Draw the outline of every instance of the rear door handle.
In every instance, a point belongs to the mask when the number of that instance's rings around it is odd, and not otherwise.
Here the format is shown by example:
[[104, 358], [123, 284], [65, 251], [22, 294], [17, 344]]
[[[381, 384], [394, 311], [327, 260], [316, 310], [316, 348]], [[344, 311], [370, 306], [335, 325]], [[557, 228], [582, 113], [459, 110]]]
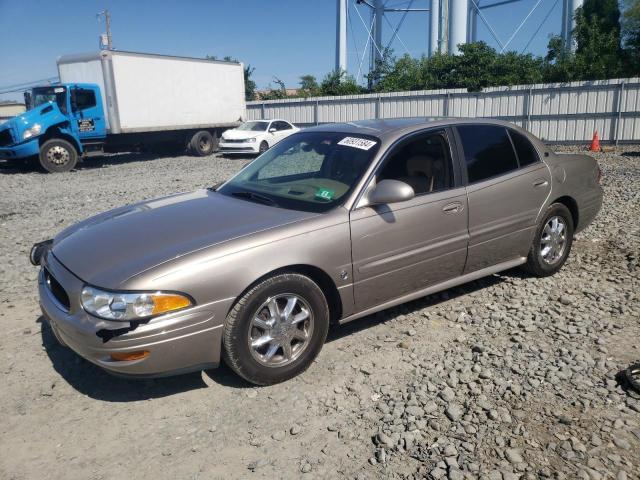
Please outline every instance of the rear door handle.
[[458, 202], [455, 202], [448, 204], [443, 207], [442, 210], [445, 213], [456, 213], [461, 211], [462, 209], [462, 204]]
[[536, 188], [548, 186], [549, 182], [547, 180], [543, 179], [538, 179], [540, 180], [536, 180], [533, 184], [534, 187]]

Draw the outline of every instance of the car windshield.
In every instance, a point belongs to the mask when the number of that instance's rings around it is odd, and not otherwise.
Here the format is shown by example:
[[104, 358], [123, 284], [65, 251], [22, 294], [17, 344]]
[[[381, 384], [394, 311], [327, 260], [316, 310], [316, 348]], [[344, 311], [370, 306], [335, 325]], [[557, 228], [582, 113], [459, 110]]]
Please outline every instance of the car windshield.
[[239, 126], [236, 130], [247, 131], [266, 131], [269, 122], [263, 121], [255, 121], [251, 122], [246, 122]]
[[247, 166], [218, 190], [222, 194], [285, 208], [316, 212], [324, 212], [342, 203], [353, 189], [378, 151], [380, 142], [376, 137], [330, 132], [302, 132], [287, 137]]
[[46, 88], [38, 88], [33, 90], [32, 99], [33, 109], [48, 102], [55, 102], [62, 113], [66, 113], [66, 87], [48, 87]]

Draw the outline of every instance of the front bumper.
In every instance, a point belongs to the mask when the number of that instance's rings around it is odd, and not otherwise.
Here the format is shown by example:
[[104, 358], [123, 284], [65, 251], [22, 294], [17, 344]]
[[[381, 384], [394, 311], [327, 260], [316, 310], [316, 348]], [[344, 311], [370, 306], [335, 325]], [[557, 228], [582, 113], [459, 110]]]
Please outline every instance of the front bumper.
[[[64, 267], [49, 250], [44, 256], [39, 277], [39, 289], [40, 303], [44, 318], [48, 321], [57, 339], [87, 360], [114, 374], [126, 376], [147, 377], [164, 376], [215, 367], [219, 364], [222, 344], [223, 322], [233, 301], [229, 299], [196, 306], [183, 311], [161, 316], [140, 324], [134, 329], [121, 333], [134, 324], [127, 322], [117, 322], [98, 319], [86, 313], [80, 304], [80, 295], [84, 282]], [[44, 269], [61, 285], [68, 298], [68, 302], [61, 302], [45, 280]], [[128, 361], [116, 361], [111, 358], [111, 353], [131, 353], [145, 349], [149, 354], [146, 358]], [[97, 334], [120, 329], [120, 334], [105, 341]]]
[[248, 153], [252, 154], [259, 153], [259, 146], [260, 142], [227, 142], [222, 139], [219, 143], [219, 148], [221, 152], [228, 153]]
[[13, 159], [26, 158], [32, 156], [38, 155], [39, 151], [39, 142], [37, 138], [18, 144], [14, 145], [10, 147], [0, 147], [0, 159]]

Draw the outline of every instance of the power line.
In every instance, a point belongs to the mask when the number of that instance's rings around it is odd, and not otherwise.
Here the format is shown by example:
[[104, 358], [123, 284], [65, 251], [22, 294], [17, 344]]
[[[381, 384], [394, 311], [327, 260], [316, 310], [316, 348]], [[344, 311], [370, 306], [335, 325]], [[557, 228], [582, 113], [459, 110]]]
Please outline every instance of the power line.
[[28, 82], [20, 84], [11, 85], [3, 87], [0, 87], [0, 94], [20, 92], [28, 89], [39, 84], [49, 83], [49, 84], [58, 82], [60, 78], [56, 77], [49, 77], [49, 78]]

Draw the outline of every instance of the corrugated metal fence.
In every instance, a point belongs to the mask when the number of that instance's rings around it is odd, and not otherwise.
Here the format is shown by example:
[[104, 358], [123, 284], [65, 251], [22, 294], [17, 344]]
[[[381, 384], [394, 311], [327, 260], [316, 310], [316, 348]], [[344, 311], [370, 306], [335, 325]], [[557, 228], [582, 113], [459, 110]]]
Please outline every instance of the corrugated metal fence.
[[470, 93], [463, 89], [455, 89], [390, 93], [247, 102], [247, 119], [280, 118], [288, 120], [300, 126], [308, 126], [323, 123], [352, 121], [375, 118], [432, 117], [498, 118], [515, 123], [548, 142], [555, 143], [572, 143], [590, 140], [596, 129], [604, 142], [640, 142], [640, 78], [631, 78], [560, 84], [539, 84], [520, 86], [487, 88], [481, 92]]

